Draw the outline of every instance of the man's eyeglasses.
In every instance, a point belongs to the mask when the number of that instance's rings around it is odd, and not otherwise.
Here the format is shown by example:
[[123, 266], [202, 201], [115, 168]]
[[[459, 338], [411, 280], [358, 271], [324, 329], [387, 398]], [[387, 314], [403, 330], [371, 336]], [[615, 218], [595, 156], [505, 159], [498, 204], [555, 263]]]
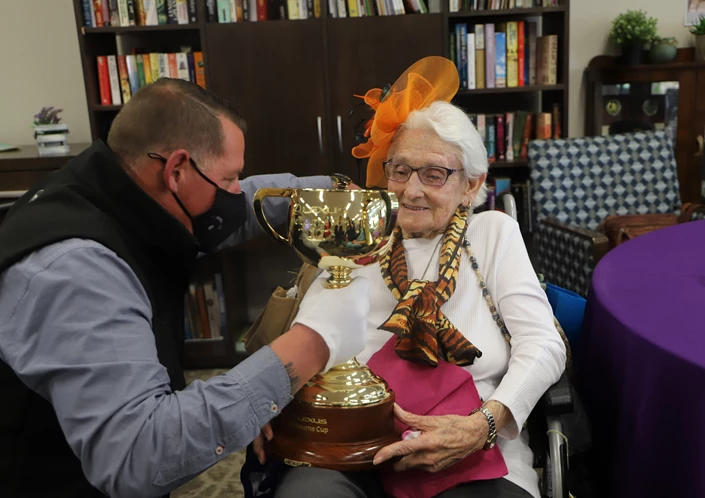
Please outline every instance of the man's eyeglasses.
[[463, 170], [457, 169], [453, 169], [437, 166], [429, 166], [418, 168], [413, 168], [405, 164], [388, 161], [383, 162], [384, 173], [387, 179], [397, 182], [404, 182], [408, 181], [412, 173], [416, 172], [421, 182], [426, 185], [433, 186], [443, 186], [447, 181], [449, 177], [452, 173]]

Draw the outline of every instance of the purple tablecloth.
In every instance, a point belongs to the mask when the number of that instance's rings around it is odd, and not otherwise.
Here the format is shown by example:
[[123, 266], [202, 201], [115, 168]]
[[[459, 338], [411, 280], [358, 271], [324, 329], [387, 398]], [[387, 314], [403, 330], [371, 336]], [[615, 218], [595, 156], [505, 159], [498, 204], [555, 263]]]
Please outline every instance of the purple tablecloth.
[[577, 370], [584, 403], [592, 422], [595, 448], [610, 495], [624, 497], [705, 497], [705, 221], [696, 221], [652, 232], [621, 245], [607, 254], [599, 263], [593, 276], [584, 325], [577, 353]]

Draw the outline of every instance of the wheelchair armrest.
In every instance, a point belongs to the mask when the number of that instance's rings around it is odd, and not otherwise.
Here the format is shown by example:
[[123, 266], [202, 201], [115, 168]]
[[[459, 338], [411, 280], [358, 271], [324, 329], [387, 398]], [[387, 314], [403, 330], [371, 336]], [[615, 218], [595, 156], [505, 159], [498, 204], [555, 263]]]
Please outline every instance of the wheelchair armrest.
[[556, 230], [566, 232], [577, 238], [590, 241], [593, 249], [592, 256], [595, 266], [599, 261], [609, 250], [609, 240], [605, 234], [597, 231], [566, 224], [556, 218], [548, 217], [541, 220], [541, 223], [550, 226]]
[[570, 381], [567, 372], [564, 371], [558, 382], [551, 386], [542, 397], [540, 403], [545, 416], [556, 416], [571, 413], [574, 408], [573, 398], [572, 394]]

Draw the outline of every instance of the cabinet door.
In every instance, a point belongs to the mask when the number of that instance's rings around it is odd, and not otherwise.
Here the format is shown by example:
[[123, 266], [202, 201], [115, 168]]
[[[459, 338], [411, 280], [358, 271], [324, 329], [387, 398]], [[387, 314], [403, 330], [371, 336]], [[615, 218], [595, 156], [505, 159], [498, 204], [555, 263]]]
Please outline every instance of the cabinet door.
[[312, 19], [303, 21], [266, 22], [206, 25], [208, 61], [218, 61], [218, 66], [209, 67], [209, 89], [229, 101], [244, 114], [247, 123], [245, 175], [289, 172], [299, 176], [323, 174], [327, 171], [325, 120], [324, 64], [321, 19]]
[[392, 84], [413, 63], [426, 56], [444, 54], [443, 33], [443, 19], [441, 14], [414, 15], [327, 19], [327, 44], [329, 67], [329, 86], [331, 94], [331, 116], [329, 129], [331, 140], [331, 171], [346, 173], [362, 186], [365, 178], [366, 159], [358, 162], [350, 153], [355, 143], [355, 127], [362, 118], [370, 115], [365, 112], [355, 112], [351, 119], [348, 114], [363, 100], [353, 95], [362, 95], [371, 88], [382, 88], [387, 84]]
[[[696, 108], [696, 114], [694, 134], [696, 138], [696, 153], [694, 157], [695, 166], [694, 171], [695, 178], [700, 180], [700, 187], [699, 198], [696, 194], [695, 201], [705, 203], [705, 99], [698, 95], [695, 98]], [[700, 69], [697, 75], [697, 89], [705, 89], [705, 69]]]

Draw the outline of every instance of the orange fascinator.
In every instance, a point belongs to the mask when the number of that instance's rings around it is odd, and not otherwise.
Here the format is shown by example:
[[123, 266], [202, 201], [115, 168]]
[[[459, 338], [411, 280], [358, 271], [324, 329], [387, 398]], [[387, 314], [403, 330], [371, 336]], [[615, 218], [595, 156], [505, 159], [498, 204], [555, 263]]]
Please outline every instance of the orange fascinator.
[[387, 183], [382, 164], [386, 159], [393, 138], [399, 126], [405, 122], [411, 112], [428, 106], [435, 101], [450, 101], [459, 89], [459, 80], [457, 68], [452, 61], [443, 57], [433, 56], [421, 59], [406, 70], [391, 87], [383, 89], [375, 88], [368, 91], [362, 98], [375, 112], [374, 116], [365, 124], [364, 137], [367, 141], [353, 148], [352, 153], [355, 158], [368, 158], [366, 187], [386, 187]]

